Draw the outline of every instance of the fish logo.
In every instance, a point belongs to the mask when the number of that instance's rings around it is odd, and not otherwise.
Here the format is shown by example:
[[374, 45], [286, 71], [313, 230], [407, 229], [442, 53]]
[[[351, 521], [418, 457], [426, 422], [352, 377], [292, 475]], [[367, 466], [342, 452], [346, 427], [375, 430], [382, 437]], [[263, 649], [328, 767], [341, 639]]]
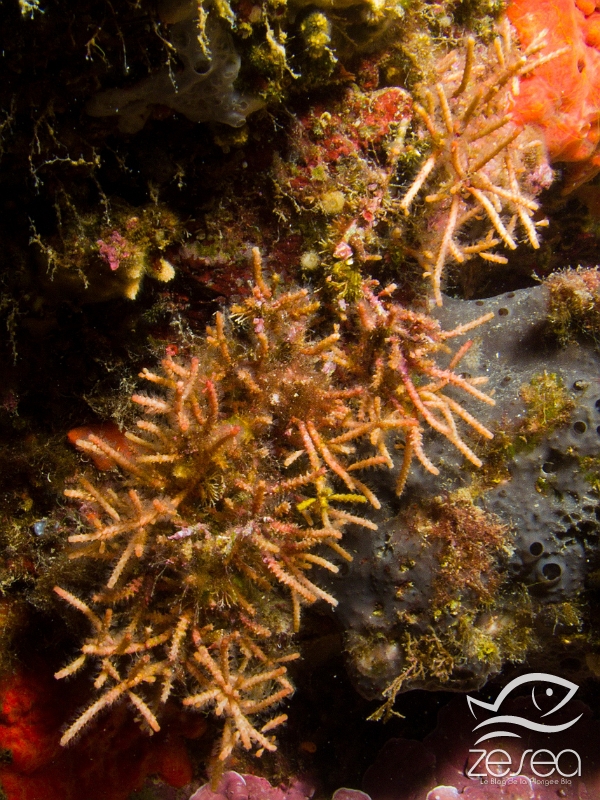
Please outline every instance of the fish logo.
[[[517, 725], [534, 732], [547, 733], [555, 733], [563, 731], [571, 727], [581, 718], [582, 714], [565, 723], [553, 725], [518, 716], [497, 714], [505, 700], [515, 689], [528, 683], [532, 683], [531, 696], [533, 704], [539, 712], [543, 710], [538, 701], [540, 697], [539, 692], [536, 698], [536, 686], [539, 690], [539, 682], [548, 684], [544, 694], [548, 698], [553, 696], [557, 687], [567, 688], [567, 693], [551, 708], [540, 715], [540, 719], [550, 716], [566, 705], [578, 690], [578, 686], [570, 681], [547, 673], [532, 673], [516, 678], [507, 684], [497, 697], [494, 703], [489, 703], [467, 696], [470, 712], [476, 717], [474, 706], [478, 706], [494, 713], [494, 715], [475, 726], [474, 731], [492, 725]], [[477, 740], [476, 744], [499, 736], [520, 738], [519, 734], [511, 731], [498, 729], [487, 732]]]

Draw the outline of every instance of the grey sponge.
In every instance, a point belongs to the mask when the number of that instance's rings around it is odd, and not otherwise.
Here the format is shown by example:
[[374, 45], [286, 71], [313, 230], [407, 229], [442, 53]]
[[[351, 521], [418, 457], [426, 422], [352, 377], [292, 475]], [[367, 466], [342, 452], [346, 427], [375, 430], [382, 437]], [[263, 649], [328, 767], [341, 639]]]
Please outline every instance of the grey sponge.
[[237, 127], [243, 125], [247, 116], [263, 105], [259, 98], [243, 94], [234, 89], [234, 83], [239, 72], [241, 60], [235, 49], [231, 38], [220, 21], [209, 18], [206, 28], [210, 57], [205, 56], [199, 41], [198, 19], [194, 18], [180, 21], [171, 26], [171, 41], [183, 65], [183, 70], [174, 73], [167, 67], [149, 76], [133, 86], [125, 89], [116, 88], [103, 91], [93, 97], [87, 105], [87, 113], [94, 117], [119, 116], [119, 129], [126, 133], [135, 133], [142, 129], [151, 112], [152, 105], [165, 105], [181, 113], [193, 122], [215, 121]]

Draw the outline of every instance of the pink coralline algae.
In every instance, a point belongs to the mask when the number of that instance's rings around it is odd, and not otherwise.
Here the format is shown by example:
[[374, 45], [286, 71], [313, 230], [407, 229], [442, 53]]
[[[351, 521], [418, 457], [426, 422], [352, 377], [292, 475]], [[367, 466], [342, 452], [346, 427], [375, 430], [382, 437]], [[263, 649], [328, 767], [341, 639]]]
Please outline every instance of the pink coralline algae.
[[294, 780], [288, 788], [274, 788], [266, 779], [252, 775], [242, 775], [232, 771], [227, 771], [222, 777], [217, 787], [213, 790], [209, 783], [201, 787], [193, 794], [190, 800], [310, 800], [314, 794], [314, 789], [311, 785], [300, 780]]
[[[490, 786], [478, 784], [468, 787], [460, 791], [454, 787], [446, 786], [439, 786], [429, 792], [424, 800], [557, 800], [571, 795], [560, 794], [561, 789], [534, 784], [530, 778], [523, 776], [510, 778], [504, 783]], [[591, 800], [591, 795], [573, 795], [579, 797]]]
[[[549, 800], [567, 797], [566, 793], [560, 794], [561, 789], [551, 788], [541, 785], [534, 784], [531, 779], [525, 776], [515, 776], [498, 785], [487, 785], [477, 784], [467, 787], [461, 791], [451, 786], [438, 786], [429, 792], [425, 800]], [[581, 795], [582, 800], [588, 797], [588, 795]]]
[[[582, 715], [576, 724], [565, 731], [542, 734], [521, 729], [519, 738], [502, 737], [476, 745], [479, 732], [472, 732], [477, 722], [470, 713], [465, 697], [460, 695], [439, 711], [437, 728], [421, 742], [404, 739], [393, 739], [387, 742], [364, 777], [363, 786], [373, 800], [595, 800], [600, 797], [600, 756], [597, 745], [600, 735], [600, 725], [585, 703], [573, 700], [553, 716], [553, 724], [560, 724]], [[496, 755], [496, 759], [511, 760], [512, 767], [503, 779], [489, 774], [483, 778], [476, 775], [485, 772], [485, 765], [475, 765], [483, 748], [489, 751], [500, 750], [509, 755]], [[527, 716], [528, 697], [518, 697], [502, 708], [507, 714]], [[550, 753], [556, 755], [568, 750], [560, 758], [561, 771], [568, 777], [561, 776], [553, 763], [542, 767], [542, 761], [551, 762]], [[531, 754], [542, 751], [536, 760], [538, 776], [532, 769]], [[581, 776], [569, 774], [578, 770], [573, 750], [581, 759]], [[491, 767], [502, 773], [507, 768]]]
[[[209, 784], [204, 785], [193, 794], [190, 800], [311, 800], [315, 793], [315, 787], [308, 781], [300, 779], [294, 779], [288, 787], [274, 787], [264, 778], [246, 774], [242, 775], [230, 770], [223, 775], [217, 787], [213, 789]], [[333, 796], [332, 800], [370, 800], [369, 796], [360, 791], [342, 788], [336, 791]]]
[[115, 230], [110, 235], [107, 243], [100, 238], [97, 242], [100, 255], [109, 266], [112, 271], [116, 271], [120, 267], [121, 261], [131, 257], [132, 253], [128, 250], [127, 241], [123, 238], [119, 232]]

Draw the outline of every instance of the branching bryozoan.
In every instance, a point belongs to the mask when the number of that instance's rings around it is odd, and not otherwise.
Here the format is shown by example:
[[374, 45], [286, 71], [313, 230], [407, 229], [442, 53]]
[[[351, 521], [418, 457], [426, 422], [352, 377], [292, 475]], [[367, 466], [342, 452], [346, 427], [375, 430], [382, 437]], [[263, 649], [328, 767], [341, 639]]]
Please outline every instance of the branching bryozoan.
[[317, 570], [339, 571], [334, 559], [352, 560], [341, 543], [346, 526], [357, 525], [367, 534], [377, 528], [367, 509], [380, 507], [370, 475], [376, 469], [396, 469], [397, 492], [402, 492], [414, 457], [429, 473], [439, 473], [425, 452], [423, 435], [427, 427], [442, 436], [476, 466], [481, 462], [458, 428], [489, 438], [493, 435], [463, 406], [459, 396], [492, 405], [494, 401], [478, 387], [485, 379], [466, 379], [455, 370], [471, 343], [463, 343], [444, 370], [436, 364], [436, 351], [490, 319], [490, 314], [445, 332], [434, 319], [392, 302], [393, 285], [379, 291], [374, 281], [364, 285], [363, 297], [332, 332], [317, 339], [319, 303], [307, 289], [278, 290], [276, 277], [269, 285], [263, 277], [260, 253], [253, 251], [255, 277], [250, 298], [217, 315], [205, 338], [184, 354], [164, 358], [160, 370], [144, 370], [140, 377], [156, 390], [131, 397], [143, 412], [134, 430], [125, 432], [120, 446], [93, 434], [77, 442], [79, 448], [92, 456], [101, 456], [114, 466], [108, 478], [83, 473], [65, 494], [80, 505], [83, 528], [70, 534], [71, 557], [96, 561], [102, 583], [87, 603], [74, 592], [58, 586], [55, 593], [86, 617], [91, 629], [77, 657], [56, 676], [66, 678], [91, 661], [100, 669], [93, 684], [99, 695], [62, 736], [65, 745], [103, 711], [117, 702], [128, 701], [148, 728], [157, 731], [160, 708], [176, 693], [187, 708], [211, 711], [225, 722], [218, 757], [224, 761], [238, 744], [259, 753], [276, 748], [270, 731], [286, 719], [277, 707], [293, 691], [284, 665], [298, 656], [290, 647], [303, 607], [322, 600], [334, 607], [338, 601], [318, 585]]
[[537, 250], [540, 244], [537, 228], [547, 225], [547, 220], [535, 218], [540, 207], [534, 195], [551, 183], [552, 173], [547, 165], [544, 145], [533, 128], [513, 123], [511, 110], [521, 77], [563, 53], [564, 49], [543, 55], [545, 31], [541, 33], [525, 51], [520, 51], [513, 41], [510, 24], [505, 20], [501, 34], [489, 47], [468, 38], [465, 48], [452, 51], [436, 66], [442, 79], [432, 87], [421, 86], [417, 93], [421, 102], [414, 105], [420, 128], [420, 137], [431, 142], [431, 150], [412, 183], [394, 206], [408, 217], [420, 196], [431, 207], [422, 214], [426, 226], [419, 233], [419, 246], [412, 251], [430, 280], [437, 305], [442, 305], [441, 287], [444, 270], [449, 263], [462, 263], [476, 256], [490, 262], [506, 263], [506, 257], [496, 252], [497, 247], [517, 248], [518, 225], [530, 245]]

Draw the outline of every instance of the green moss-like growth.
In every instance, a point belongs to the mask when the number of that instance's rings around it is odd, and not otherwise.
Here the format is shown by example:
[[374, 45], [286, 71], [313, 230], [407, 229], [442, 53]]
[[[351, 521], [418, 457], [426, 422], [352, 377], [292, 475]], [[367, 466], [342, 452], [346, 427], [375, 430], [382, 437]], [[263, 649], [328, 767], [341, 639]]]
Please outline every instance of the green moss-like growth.
[[326, 278], [325, 285], [327, 289], [332, 289], [334, 296], [342, 299], [347, 302], [353, 302], [359, 299], [362, 293], [363, 278], [359, 268], [350, 258], [344, 261], [336, 261], [331, 268], [329, 273]]
[[425, 535], [431, 547], [436, 548], [438, 552], [439, 571], [434, 581], [433, 607], [435, 616], [447, 613], [455, 614], [457, 607], [466, 604], [477, 606], [491, 602], [496, 595], [502, 581], [502, 574], [498, 567], [498, 558], [510, 551], [507, 530], [497, 519], [474, 506], [466, 492], [459, 492], [449, 497], [436, 499], [428, 510], [427, 517], [421, 523], [421, 535]]
[[521, 387], [521, 396], [527, 406], [527, 414], [525, 419], [519, 424], [518, 433], [519, 438], [524, 439], [529, 447], [534, 445], [555, 430], [568, 422], [575, 407], [575, 404], [564, 384], [562, 378], [556, 374], [545, 371], [533, 376], [529, 384]]
[[375, 721], [382, 719], [386, 721], [397, 713], [392, 709], [397, 696], [407, 684], [434, 679], [438, 682], [443, 683], [447, 682], [455, 667], [460, 654], [440, 638], [432, 628], [427, 634], [416, 637], [407, 632], [404, 636], [401, 645], [403, 652], [405, 666], [400, 673], [385, 690], [382, 694], [387, 700], [368, 718]]
[[600, 496], [600, 457], [596, 456], [584, 456], [579, 459], [580, 468], [585, 478], [597, 494]]
[[[495, 432], [494, 437], [487, 449], [484, 466], [475, 479], [479, 485], [494, 485], [510, 478], [508, 465], [517, 453], [531, 449], [555, 430], [568, 423], [575, 407], [575, 403], [561, 377], [555, 373], [543, 372], [533, 376], [530, 382], [522, 386], [520, 393], [526, 407], [525, 416], [516, 424], [512, 424]], [[546, 488], [540, 483], [538, 488], [543, 492]]]
[[548, 279], [547, 284], [550, 291], [549, 318], [548, 318], [551, 329], [563, 345], [574, 341], [580, 336], [591, 338], [596, 342], [600, 341], [600, 272], [596, 269], [570, 270], [554, 275]]
[[[358, 672], [382, 678], [393, 662], [398, 673], [383, 694], [386, 701], [373, 717], [389, 716], [397, 693], [417, 687], [431, 688], [446, 684], [454, 689], [461, 683], [461, 670], [482, 677], [499, 672], [507, 661], [520, 663], [537, 644], [533, 626], [531, 602], [526, 591], [514, 585], [506, 570], [507, 558], [513, 552], [510, 532], [496, 517], [475, 506], [466, 489], [410, 507], [402, 517], [402, 526], [411, 540], [423, 542], [418, 560], [427, 559], [430, 565], [428, 609], [417, 614], [396, 610], [401, 629], [395, 628], [384, 644], [376, 636], [348, 637], [349, 651]], [[404, 590], [412, 590], [414, 585], [403, 583], [396, 596], [402, 604]], [[407, 572], [415, 565], [406, 564]]]
[[338, 60], [331, 48], [331, 23], [324, 12], [315, 10], [308, 14], [300, 24], [300, 33], [305, 45], [307, 55], [313, 69], [319, 70], [324, 77], [333, 71]]
[[503, 608], [476, 613], [463, 611], [445, 630], [436, 624], [423, 633], [406, 632], [397, 646], [403, 651], [403, 668], [382, 694], [386, 700], [369, 719], [375, 720], [388, 719], [395, 714], [393, 706], [398, 694], [416, 686], [450, 684], [455, 671], [470, 666], [480, 666], [487, 675], [499, 671], [505, 662], [521, 663], [537, 644], [527, 598], [516, 593], [506, 596]]
[[489, 40], [493, 37], [495, 30], [495, 24], [500, 17], [507, 5], [506, 0], [459, 0], [454, 7], [453, 14], [455, 20], [460, 24], [465, 25], [476, 33], [485, 40]]

